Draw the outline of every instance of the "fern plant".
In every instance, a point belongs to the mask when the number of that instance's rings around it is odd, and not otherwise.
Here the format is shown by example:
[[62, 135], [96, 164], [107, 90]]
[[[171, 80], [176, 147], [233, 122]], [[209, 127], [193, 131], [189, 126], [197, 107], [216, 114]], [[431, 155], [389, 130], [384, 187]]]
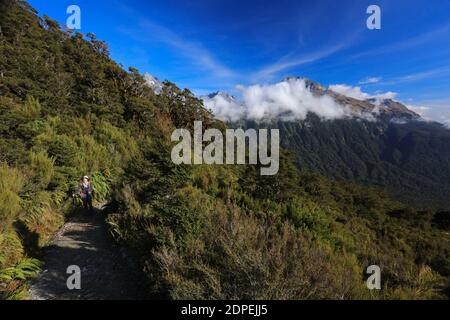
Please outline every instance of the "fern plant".
[[102, 202], [108, 200], [110, 196], [110, 182], [106, 176], [103, 173], [99, 172], [95, 172], [91, 177], [91, 181], [93, 189], [94, 195], [94, 199], [98, 202]]
[[36, 276], [41, 269], [42, 265], [40, 261], [36, 259], [29, 258], [21, 261], [16, 266], [7, 268], [3, 270], [0, 270], [0, 299], [12, 300], [24, 299], [27, 297], [26, 292], [26, 285], [25, 281]]

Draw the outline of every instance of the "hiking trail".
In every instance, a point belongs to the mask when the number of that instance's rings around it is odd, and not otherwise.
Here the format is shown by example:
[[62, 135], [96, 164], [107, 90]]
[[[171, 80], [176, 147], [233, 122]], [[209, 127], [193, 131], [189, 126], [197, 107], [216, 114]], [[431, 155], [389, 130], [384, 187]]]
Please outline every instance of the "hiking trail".
[[[44, 250], [43, 260], [44, 264], [42, 272], [34, 279], [30, 281], [29, 297], [33, 300], [114, 300], [123, 299], [128, 300], [143, 299], [144, 295], [143, 284], [143, 275], [134, 256], [124, 248], [117, 247], [109, 234], [107, 225], [101, 212], [104, 208], [96, 208], [95, 213], [91, 214], [78, 214], [74, 216], [57, 232], [52, 241]], [[67, 274], [67, 268], [73, 265], [79, 266], [81, 273], [81, 290], [69, 290], [66, 283], [71, 274]]]

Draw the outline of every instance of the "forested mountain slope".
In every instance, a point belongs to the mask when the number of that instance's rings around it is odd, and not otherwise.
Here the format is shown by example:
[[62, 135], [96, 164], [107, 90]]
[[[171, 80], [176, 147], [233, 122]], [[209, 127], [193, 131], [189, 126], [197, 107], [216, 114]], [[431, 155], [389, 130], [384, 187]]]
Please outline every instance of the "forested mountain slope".
[[[330, 180], [315, 174], [298, 171], [293, 156], [282, 151], [279, 175], [262, 178], [256, 166], [175, 166], [170, 159], [170, 135], [175, 128], [192, 128], [194, 120], [202, 120], [205, 127], [224, 129], [225, 124], [215, 119], [188, 90], [181, 90], [167, 81], [159, 94], [155, 94], [136, 69], [127, 71], [109, 58], [107, 45], [91, 35], [87, 40], [82, 34], [65, 32], [50, 18], [41, 18], [24, 1], [0, 0], [0, 293], [3, 298], [24, 298], [24, 280], [36, 271], [41, 248], [64, 221], [66, 215], [78, 206], [71, 199], [73, 188], [83, 174], [92, 175], [96, 200], [109, 199], [111, 203], [107, 220], [114, 238], [119, 244], [133, 247], [140, 254], [142, 269], [146, 273], [147, 295], [177, 299], [343, 299], [448, 298], [450, 270], [448, 214], [429, 211], [419, 211], [392, 200], [380, 190]], [[383, 291], [369, 291], [366, 286], [366, 267], [374, 263], [382, 268]]]
[[375, 121], [360, 119], [343, 119], [331, 121], [323, 121], [311, 114], [305, 121], [272, 121], [263, 123], [250, 121], [233, 125], [256, 128], [262, 127], [279, 128], [282, 146], [294, 152], [299, 169], [320, 173], [334, 179], [359, 182], [363, 184], [385, 188], [397, 199], [422, 208], [433, 208], [437, 210], [448, 210], [450, 206], [450, 130], [438, 123], [413, 120], [398, 122], [395, 117], [385, 115]]

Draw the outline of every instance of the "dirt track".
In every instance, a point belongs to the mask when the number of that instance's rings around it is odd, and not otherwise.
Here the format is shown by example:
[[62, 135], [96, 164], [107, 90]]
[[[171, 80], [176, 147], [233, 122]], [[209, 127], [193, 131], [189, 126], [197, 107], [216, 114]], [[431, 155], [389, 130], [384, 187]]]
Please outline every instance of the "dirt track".
[[[115, 247], [108, 233], [108, 228], [98, 211], [95, 215], [78, 215], [65, 224], [55, 236], [51, 244], [45, 248], [43, 271], [30, 284], [30, 298], [34, 300], [95, 300], [144, 299], [142, 284], [143, 275], [133, 257], [125, 249]], [[81, 290], [68, 290], [66, 282], [70, 274], [66, 273], [70, 265], [78, 265], [81, 270]]]

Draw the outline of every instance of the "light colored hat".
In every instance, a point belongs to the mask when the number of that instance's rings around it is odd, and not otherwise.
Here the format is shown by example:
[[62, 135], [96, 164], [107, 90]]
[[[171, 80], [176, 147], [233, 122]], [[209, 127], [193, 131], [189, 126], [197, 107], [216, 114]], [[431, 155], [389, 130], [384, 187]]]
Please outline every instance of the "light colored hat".
[[89, 176], [84, 176], [83, 179], [85, 179], [90, 180]]

